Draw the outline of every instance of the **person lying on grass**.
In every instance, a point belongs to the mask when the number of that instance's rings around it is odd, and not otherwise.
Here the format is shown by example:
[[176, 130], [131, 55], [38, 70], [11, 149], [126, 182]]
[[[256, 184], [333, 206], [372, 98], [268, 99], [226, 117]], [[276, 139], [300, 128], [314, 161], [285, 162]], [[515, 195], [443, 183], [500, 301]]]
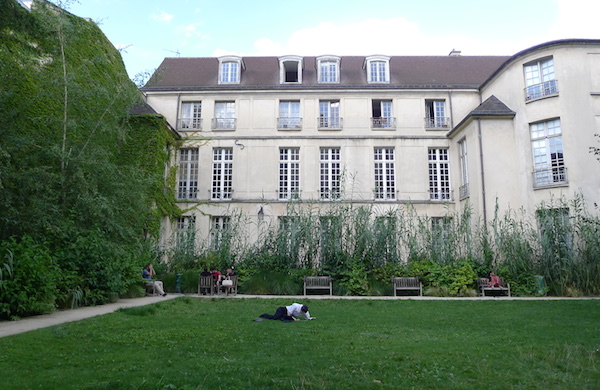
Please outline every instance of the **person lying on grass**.
[[263, 321], [264, 319], [277, 320], [286, 321], [284, 322], [298, 321], [300, 320], [299, 316], [303, 315], [306, 320], [311, 320], [316, 318], [310, 316], [307, 306], [299, 303], [294, 303], [289, 306], [278, 307], [274, 315], [267, 314], [265, 313], [254, 319], [254, 321]]

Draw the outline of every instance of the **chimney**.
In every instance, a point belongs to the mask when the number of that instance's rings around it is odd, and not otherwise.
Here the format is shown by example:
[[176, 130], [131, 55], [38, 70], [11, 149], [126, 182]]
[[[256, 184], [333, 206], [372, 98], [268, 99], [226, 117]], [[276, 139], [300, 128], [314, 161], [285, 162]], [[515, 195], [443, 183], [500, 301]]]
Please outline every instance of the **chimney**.
[[461, 51], [460, 50], [456, 50], [453, 48], [451, 52], [450, 51], [449, 56], [459, 56], [461, 55]]

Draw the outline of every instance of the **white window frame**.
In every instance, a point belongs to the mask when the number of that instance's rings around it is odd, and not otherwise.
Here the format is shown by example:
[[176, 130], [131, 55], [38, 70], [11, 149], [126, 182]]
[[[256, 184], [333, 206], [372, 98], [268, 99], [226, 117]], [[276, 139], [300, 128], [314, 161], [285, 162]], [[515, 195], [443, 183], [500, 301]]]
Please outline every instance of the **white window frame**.
[[550, 186], [557, 185], [563, 185], [567, 183], [567, 171], [564, 159], [564, 149], [562, 135], [561, 123], [559, 118], [549, 120], [530, 124], [531, 143], [533, 163], [533, 173], [534, 187]]
[[301, 109], [299, 100], [281, 100], [279, 103], [279, 107], [278, 130], [300, 130], [302, 127], [302, 120], [300, 114]]
[[235, 130], [237, 125], [236, 114], [236, 101], [216, 101], [215, 106], [213, 123], [212, 130]]
[[340, 115], [341, 104], [339, 100], [320, 100], [319, 103], [319, 108], [318, 129], [330, 129], [338, 130], [342, 128], [342, 119]]
[[233, 56], [227, 56], [218, 58], [219, 63], [219, 67], [218, 84], [239, 84], [241, 80], [241, 72], [244, 65], [241, 57]]
[[319, 192], [321, 200], [328, 200], [339, 199], [341, 195], [341, 152], [339, 147], [320, 147], [320, 174], [319, 178], [320, 188]]
[[196, 228], [196, 215], [185, 215], [179, 217], [176, 224], [176, 241], [179, 246], [183, 243], [189, 243], [188, 241], [194, 242], [195, 238]]
[[395, 149], [392, 147], [374, 147], [374, 167], [375, 187], [374, 192], [375, 196], [375, 200], [396, 200], [396, 188], [395, 165]]
[[231, 227], [231, 217], [227, 216], [211, 216], [210, 221], [210, 243], [212, 250], [218, 250], [223, 241], [224, 235], [228, 234]]
[[[393, 117], [393, 101], [390, 99], [372, 99], [372, 116], [371, 120], [373, 129], [395, 129], [396, 125], [395, 117]], [[376, 110], [376, 105], [378, 106]], [[377, 116], [377, 112], [379, 115]]]
[[186, 200], [197, 200], [199, 172], [199, 148], [183, 148], [179, 150], [179, 157], [178, 178], [177, 199]]
[[325, 56], [317, 58], [317, 75], [319, 83], [340, 83], [340, 58], [333, 56]]
[[526, 101], [539, 99], [548, 96], [554, 96], [558, 94], [558, 87], [554, 67], [554, 62], [553, 57], [547, 57], [524, 64], [523, 69], [526, 88], [525, 89], [525, 99]]
[[212, 172], [211, 191], [211, 200], [231, 200], [233, 192], [232, 184], [233, 168], [233, 148], [220, 148], [213, 148]]
[[389, 63], [390, 57], [384, 56], [370, 56], [365, 58], [365, 62], [363, 66], [367, 72], [367, 77], [368, 83], [377, 84], [389, 84], [390, 80], [390, 72]]
[[[303, 58], [299, 56], [285, 56], [279, 58], [280, 74], [280, 84], [301, 84], [302, 80]], [[287, 71], [292, 69], [295, 67], [296, 69], [296, 81], [289, 81], [287, 77]]]
[[429, 185], [430, 201], [451, 201], [451, 192], [450, 173], [448, 148], [429, 148], [428, 151], [429, 179]]
[[202, 105], [201, 101], [186, 101], [181, 103], [181, 113], [179, 130], [202, 130], [202, 118], [201, 113], [202, 109]]
[[285, 200], [298, 199], [300, 190], [300, 149], [296, 147], [294, 148], [279, 148], [279, 185], [278, 196], [280, 200]]
[[464, 138], [458, 142], [459, 164], [461, 175], [461, 186], [459, 190], [460, 196], [460, 200], [469, 196], [469, 183], [468, 166], [468, 162], [467, 145], [466, 138]]
[[426, 122], [425, 127], [431, 129], [440, 129], [447, 130], [450, 126], [450, 122], [449, 117], [447, 117], [446, 103], [445, 99], [425, 99], [425, 107], [426, 111], [425, 122]]

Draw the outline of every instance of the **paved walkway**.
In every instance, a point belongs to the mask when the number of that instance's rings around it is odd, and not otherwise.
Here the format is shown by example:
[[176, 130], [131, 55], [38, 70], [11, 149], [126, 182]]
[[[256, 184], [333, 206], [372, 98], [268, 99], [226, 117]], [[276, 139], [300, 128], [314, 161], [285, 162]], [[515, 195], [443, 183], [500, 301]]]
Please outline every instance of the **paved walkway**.
[[[158, 296], [129, 299], [121, 299], [114, 303], [90, 307], [86, 307], [70, 310], [57, 311], [51, 314], [27, 317], [17, 321], [0, 321], [0, 337], [4, 337], [68, 322], [76, 321], [114, 312], [122, 308], [142, 306], [180, 297], [183, 294], [170, 294], [165, 297]], [[516, 297], [483, 297], [467, 298], [453, 297], [449, 298], [409, 296], [398, 297], [390, 296], [331, 296], [317, 295], [301, 296], [245, 295], [241, 294], [234, 296], [217, 295], [213, 296], [201, 296], [192, 294], [185, 296], [200, 298], [221, 298], [226, 299], [237, 298], [284, 299], [299, 302], [308, 299], [350, 299], [355, 300], [360, 299], [383, 300], [505, 300], [567, 300], [596, 299], [600, 298], [571, 298], [549, 297], [528, 297], [524, 298]]]

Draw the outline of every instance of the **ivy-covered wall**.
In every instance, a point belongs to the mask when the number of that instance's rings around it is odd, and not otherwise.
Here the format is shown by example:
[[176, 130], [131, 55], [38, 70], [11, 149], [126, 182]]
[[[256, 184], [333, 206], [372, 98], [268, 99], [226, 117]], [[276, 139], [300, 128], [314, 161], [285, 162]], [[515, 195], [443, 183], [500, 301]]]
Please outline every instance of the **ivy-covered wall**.
[[[127, 75], [120, 55], [95, 23], [73, 15], [47, 2], [37, 0], [31, 13], [13, 0], [0, 0], [0, 270], [0, 318], [40, 312], [39, 307], [54, 307], [68, 303], [93, 304], [109, 301], [124, 293], [132, 285], [140, 284], [141, 269], [145, 262], [155, 260], [150, 249], [159, 232], [160, 221], [166, 216], [178, 216], [171, 189], [166, 189], [165, 170], [175, 138], [162, 117], [154, 115], [130, 116], [131, 107], [140, 102], [139, 90]], [[45, 291], [45, 305], [22, 304], [32, 302], [35, 288]], [[47, 289], [27, 285], [26, 280], [47, 280], [52, 287]], [[46, 278], [29, 278], [21, 272], [46, 274]]]

